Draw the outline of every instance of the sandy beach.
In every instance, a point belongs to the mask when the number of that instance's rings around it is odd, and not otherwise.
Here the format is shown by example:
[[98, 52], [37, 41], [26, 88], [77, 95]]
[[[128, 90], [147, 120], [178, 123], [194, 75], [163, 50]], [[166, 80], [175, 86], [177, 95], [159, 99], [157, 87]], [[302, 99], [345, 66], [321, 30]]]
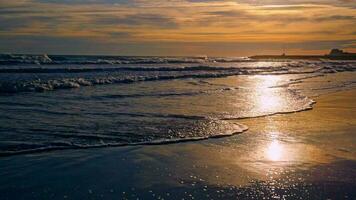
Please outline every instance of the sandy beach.
[[322, 95], [314, 99], [317, 101], [312, 110], [289, 114], [283, 114], [266, 117], [236, 120], [250, 127], [249, 131], [230, 137], [165, 145], [149, 145], [79, 150], [67, 150], [36, 154], [27, 154], [0, 158], [0, 187], [1, 199], [141, 199], [304, 199], [356, 199], [356, 154], [355, 150], [356, 110], [356, 89]]

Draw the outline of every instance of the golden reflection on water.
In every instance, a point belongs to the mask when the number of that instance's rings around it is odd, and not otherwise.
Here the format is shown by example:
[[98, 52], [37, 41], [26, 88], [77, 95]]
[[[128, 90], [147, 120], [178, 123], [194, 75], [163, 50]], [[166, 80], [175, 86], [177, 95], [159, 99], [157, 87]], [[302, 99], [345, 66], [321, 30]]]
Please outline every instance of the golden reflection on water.
[[[259, 75], [254, 77], [255, 81], [253, 82], [254, 92], [251, 98], [255, 103], [254, 112], [260, 114], [269, 114], [273, 113], [278, 112], [284, 108], [288, 103], [288, 99], [284, 92], [280, 92], [281, 88], [272, 88], [279, 85], [283, 82], [282, 76], [274, 75]], [[282, 144], [279, 137], [282, 133], [279, 132], [278, 127], [275, 127], [273, 121], [270, 121], [264, 128], [269, 131], [267, 134], [268, 140], [266, 143], [262, 144], [258, 151], [259, 156], [263, 157], [265, 160], [277, 162], [289, 157], [287, 148], [289, 147]]]
[[265, 76], [258, 76], [261, 80], [256, 82], [257, 84], [255, 87], [255, 94], [253, 98], [255, 99], [256, 103], [256, 110], [262, 112], [260, 111], [265, 112], [277, 110], [282, 107], [284, 99], [283, 98], [280, 93], [270, 87], [276, 86], [280, 80], [280, 76], [267, 75], [263, 75]]
[[279, 136], [281, 133], [274, 131], [273, 131], [269, 133], [270, 140], [269, 141], [265, 146], [264, 152], [264, 156], [267, 160], [272, 161], [282, 161], [283, 157], [288, 153], [284, 146], [283, 145], [279, 140]]
[[278, 140], [273, 140], [268, 146], [266, 150], [266, 155], [269, 160], [274, 161], [280, 161], [282, 157], [284, 152], [283, 153], [283, 148], [281, 144], [280, 144]]
[[281, 106], [281, 102], [282, 100], [280, 96], [275, 95], [275, 93], [271, 93], [270, 91], [262, 90], [259, 95], [258, 93], [257, 105], [258, 109], [264, 111], [268, 111], [277, 109]]
[[259, 75], [261, 76], [256, 76], [258, 77], [262, 80], [259, 81], [255, 83], [257, 83], [259, 88], [268, 88], [274, 86], [276, 86], [279, 81], [280, 83], [281, 79], [279, 76], [275, 75]]

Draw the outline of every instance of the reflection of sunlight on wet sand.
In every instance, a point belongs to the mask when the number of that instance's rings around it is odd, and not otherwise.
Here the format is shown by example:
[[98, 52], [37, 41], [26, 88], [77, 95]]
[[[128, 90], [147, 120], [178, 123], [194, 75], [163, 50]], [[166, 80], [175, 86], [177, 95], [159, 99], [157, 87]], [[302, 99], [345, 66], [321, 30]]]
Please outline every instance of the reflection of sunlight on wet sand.
[[[285, 146], [283, 146], [279, 140], [279, 138], [282, 133], [274, 131], [268, 133], [270, 139], [268, 143], [265, 145], [264, 146], [264, 150], [263, 150], [265, 158], [270, 161], [282, 161], [282, 160], [286, 153], [287, 155], [288, 153], [286, 148], [285, 150]], [[275, 128], [273, 129], [277, 128], [273, 126], [273, 123], [272, 126], [269, 128]], [[287, 156], [290, 157], [290, 156], [291, 155]]]
[[280, 161], [282, 157], [283, 153], [283, 149], [281, 145], [278, 140], [273, 140], [268, 146], [266, 150], [266, 155], [269, 160], [274, 161]]

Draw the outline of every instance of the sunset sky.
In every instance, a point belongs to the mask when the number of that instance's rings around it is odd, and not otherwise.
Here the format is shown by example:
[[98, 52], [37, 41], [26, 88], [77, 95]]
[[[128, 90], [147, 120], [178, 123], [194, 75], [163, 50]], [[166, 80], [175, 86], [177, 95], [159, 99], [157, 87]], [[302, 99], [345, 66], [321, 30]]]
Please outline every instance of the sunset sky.
[[356, 0], [265, 0], [261, 1], [255, 0], [116, 0], [18, 0], [14, 1], [0, 0], [0, 53], [97, 54], [120, 55], [195, 55], [222, 56], [245, 56], [257, 54], [281, 54], [285, 48], [286, 54], [324, 54], [334, 47], [352, 51], [356, 51]]

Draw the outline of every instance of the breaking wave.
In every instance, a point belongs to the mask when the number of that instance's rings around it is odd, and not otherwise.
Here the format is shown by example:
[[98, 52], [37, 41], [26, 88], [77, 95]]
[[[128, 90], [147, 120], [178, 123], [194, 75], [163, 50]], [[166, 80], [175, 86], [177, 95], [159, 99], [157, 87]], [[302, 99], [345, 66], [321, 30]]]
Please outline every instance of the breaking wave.
[[236, 73], [231, 73], [209, 74], [194, 74], [172, 75], [152, 76], [142, 77], [144, 76], [128, 77], [109, 77], [88, 79], [84, 78], [69, 78], [49, 80], [43, 80], [39, 79], [30, 81], [16, 82], [0, 82], [0, 93], [7, 93], [30, 92], [36, 92], [51, 91], [61, 89], [68, 89], [79, 88], [85, 86], [89, 86], [111, 84], [119, 83], [124, 84], [146, 81], [165, 80], [179, 79], [190, 78], [211, 78], [224, 77], [233, 75], [237, 75], [240, 73]]
[[[56, 150], [73, 149], [99, 148], [106, 147], [124, 146], [131, 145], [131, 146], [138, 145], [155, 145], [175, 143], [202, 140], [212, 138], [216, 138], [225, 137], [241, 133], [247, 130], [249, 128], [242, 124], [234, 123], [223, 121], [214, 121], [202, 120], [197, 123], [193, 122], [195, 126], [173, 127], [165, 129], [160, 129], [162, 135], [154, 137], [141, 138], [139, 137], [123, 138], [122, 136], [118, 136], [98, 134], [78, 134], [59, 132], [49, 134], [41, 131], [42, 130], [37, 130], [36, 134], [40, 135], [44, 134], [49, 137], [56, 137], [58, 141], [45, 141], [41, 138], [36, 142], [22, 142], [14, 141], [1, 145], [0, 141], [0, 156], [7, 156], [19, 154], [44, 152]], [[192, 134], [191, 136], [183, 134], [183, 132]], [[69, 141], [62, 140], [65, 138], [70, 139]], [[63, 138], [60, 140], [57, 138]]]
[[[121, 83], [132, 83], [145, 81], [166, 80], [190, 78], [217, 78], [235, 75], [256, 75], [260, 74], [264, 75], [273, 74], [324, 74], [356, 70], [356, 62], [339, 61], [335, 62], [313, 62], [302, 61], [298, 62], [289, 62], [277, 64], [273, 62], [240, 64], [232, 66], [218, 66], [218, 64], [209, 65], [187, 66], [182, 65], [174, 66], [156, 66], [152, 65], [132, 66], [128, 66], [122, 65], [114, 67], [106, 67], [102, 66], [98, 67], [45, 67], [18, 67], [10, 66], [0, 67], [0, 93], [37, 92], [50, 91], [60, 89], [67, 89], [98, 85]], [[13, 76], [17, 79], [9, 79], [8, 76]], [[43, 56], [42, 60], [47, 60], [47, 56]]]
[[225, 58], [201, 56], [193, 57], [153, 57], [155, 56], [148, 57], [126, 56], [85, 56], [63, 55], [31, 55], [9, 54], [0, 54], [0, 65], [5, 65], [34, 64], [39, 65], [48, 64], [52, 65], [71, 64], [85, 65], [92, 64], [110, 65], [119, 64], [172, 64], [195, 63], [220, 62], [249, 62], [252, 60], [245, 57]]

